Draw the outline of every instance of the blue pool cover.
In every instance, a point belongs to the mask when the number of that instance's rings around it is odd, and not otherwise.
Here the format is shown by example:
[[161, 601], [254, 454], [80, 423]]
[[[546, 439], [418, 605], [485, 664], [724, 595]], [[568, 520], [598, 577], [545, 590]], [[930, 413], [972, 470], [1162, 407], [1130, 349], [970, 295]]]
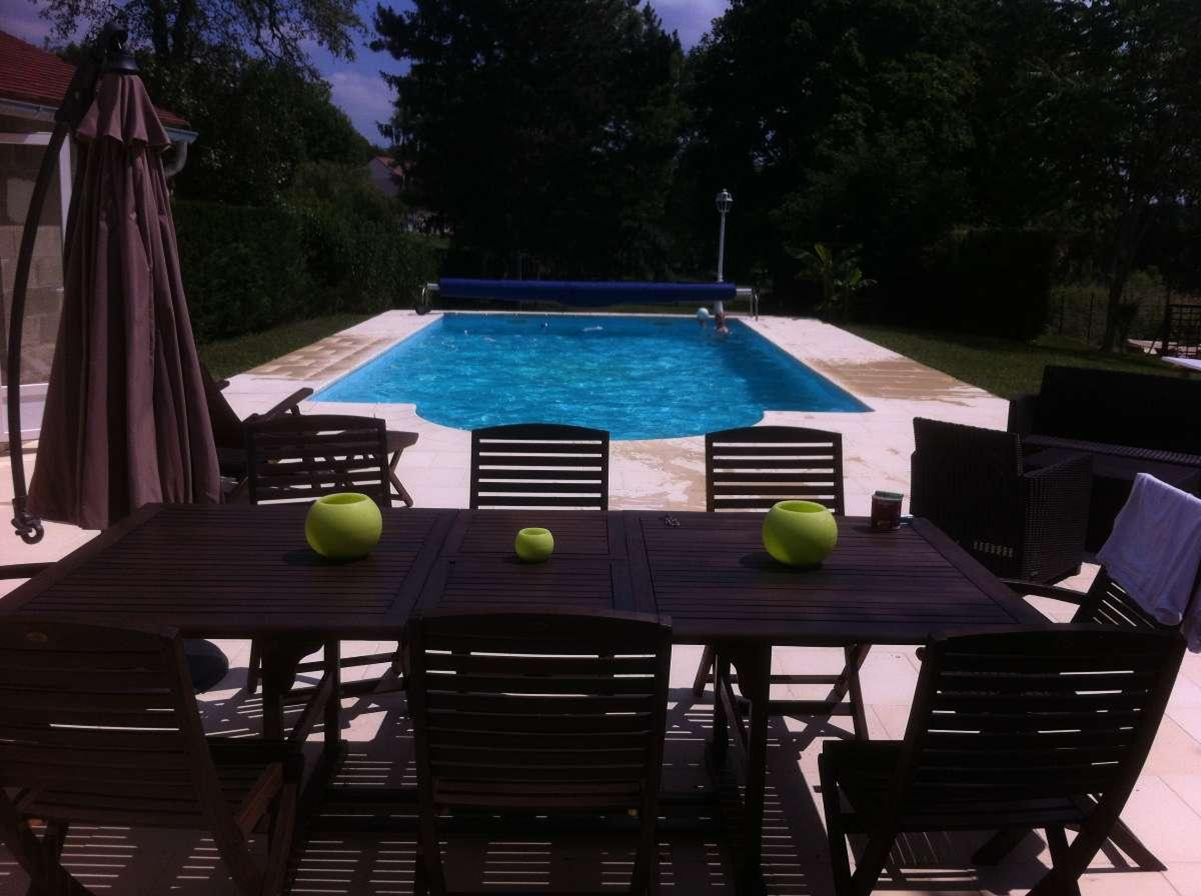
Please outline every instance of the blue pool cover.
[[732, 283], [687, 283], [515, 280], [444, 278], [439, 281], [439, 292], [443, 297], [461, 299], [489, 299], [550, 302], [575, 307], [596, 308], [622, 304], [666, 304], [723, 301], [734, 301], [737, 287]]

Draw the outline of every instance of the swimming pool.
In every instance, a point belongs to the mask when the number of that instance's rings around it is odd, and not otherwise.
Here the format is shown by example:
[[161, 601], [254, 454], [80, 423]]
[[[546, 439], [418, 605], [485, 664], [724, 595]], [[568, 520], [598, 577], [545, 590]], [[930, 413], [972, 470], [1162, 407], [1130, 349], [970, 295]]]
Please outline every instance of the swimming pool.
[[564, 423], [607, 429], [614, 440], [653, 439], [687, 436], [760, 422], [764, 410], [859, 412], [871, 409], [738, 321], [730, 321], [730, 334], [720, 338], [710, 326], [702, 330], [693, 318], [510, 314], [483, 315], [450, 313], [319, 392], [314, 401], [415, 404], [418, 415], [433, 422], [461, 429], [520, 422]]

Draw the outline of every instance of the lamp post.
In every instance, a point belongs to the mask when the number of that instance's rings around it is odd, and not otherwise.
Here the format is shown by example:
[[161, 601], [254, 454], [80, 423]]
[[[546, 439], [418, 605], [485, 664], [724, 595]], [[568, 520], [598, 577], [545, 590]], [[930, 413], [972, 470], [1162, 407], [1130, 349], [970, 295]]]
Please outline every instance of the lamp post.
[[723, 282], [724, 253], [726, 217], [733, 204], [733, 198], [727, 189], [722, 189], [715, 198], [715, 204], [720, 216], [719, 240], [717, 270], [717, 282]]

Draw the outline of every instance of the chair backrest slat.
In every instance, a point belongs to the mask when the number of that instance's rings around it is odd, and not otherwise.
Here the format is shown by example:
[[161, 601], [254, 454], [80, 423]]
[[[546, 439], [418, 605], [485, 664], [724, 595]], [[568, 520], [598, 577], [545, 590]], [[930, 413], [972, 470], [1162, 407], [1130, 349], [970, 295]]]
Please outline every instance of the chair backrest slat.
[[434, 805], [458, 805], [486, 809], [637, 809], [645, 795], [656, 793], [664, 733], [670, 653], [670, 627], [656, 618], [626, 614], [438, 614], [416, 618], [409, 628], [410, 696], [418, 753], [418, 776]]
[[474, 430], [472, 434], [470, 505], [471, 509], [540, 507], [608, 510], [610, 434], [603, 430], [555, 424], [515, 424]]
[[1183, 652], [1183, 641], [1176, 634], [1086, 626], [1064, 625], [1046, 629], [934, 637], [927, 647], [898, 771], [901, 813], [918, 813], [935, 806], [962, 805], [986, 812], [989, 805], [1024, 799], [1069, 798], [1133, 786], [1162, 716]]
[[203, 737], [178, 634], [171, 631], [150, 631], [14, 618], [0, 622], [0, 787], [27, 788], [27, 795], [38, 807], [59, 806], [75, 821], [145, 823], [147, 806], [161, 805], [161, 823], [206, 818], [206, 789], [216, 781]]
[[810, 500], [824, 505], [837, 515], [845, 513], [843, 473], [842, 438], [840, 433], [788, 426], [757, 426], [713, 432], [706, 435], [706, 498], [708, 511], [737, 510], [768, 510], [777, 502], [790, 499]]
[[1102, 566], [1072, 619], [1072, 623], [1109, 625], [1119, 628], [1158, 631], [1176, 631], [1177, 627], [1163, 625], [1142, 609], [1130, 594], [1117, 582], [1111, 578]]
[[274, 419], [249, 421], [245, 424], [246, 446], [249, 470], [248, 492], [251, 503], [313, 499], [340, 492], [361, 492], [386, 507], [390, 502], [386, 432], [384, 420], [344, 415], [286, 415]]

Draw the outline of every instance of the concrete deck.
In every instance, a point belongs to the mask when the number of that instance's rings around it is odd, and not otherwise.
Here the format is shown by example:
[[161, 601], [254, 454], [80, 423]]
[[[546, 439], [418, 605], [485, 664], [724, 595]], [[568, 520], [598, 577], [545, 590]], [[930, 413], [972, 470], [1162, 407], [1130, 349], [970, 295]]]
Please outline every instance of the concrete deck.
[[[929, 416], [1003, 429], [1007, 407], [1004, 401], [826, 324], [808, 320], [764, 318], [748, 324], [875, 408], [866, 414], [769, 413], [765, 422], [800, 423], [843, 431], [849, 512], [866, 514], [871, 491], [884, 487], [908, 492], [913, 416]], [[1170, 869], [1165, 873], [1127, 872], [1117, 854], [1100, 855], [1081, 884], [1084, 895], [1201, 896], [1201, 657], [1188, 655], [1147, 767], [1122, 817]], [[815, 766], [822, 738], [841, 735], [838, 728], [806, 720], [774, 720], [770, 750], [765, 872], [769, 893], [823, 896], [832, 892]], [[111, 828], [79, 828], [68, 840], [69, 865], [88, 886], [104, 894], [228, 894], [234, 891], [210, 841], [197, 835]], [[971, 868], [968, 857], [981, 836], [906, 838], [897, 848], [879, 890], [888, 893], [1007, 894], [1027, 891], [1049, 862], [1042, 837], [1028, 836], [1006, 863], [994, 869]], [[437, 318], [391, 311], [232, 380], [227, 395], [241, 413], [265, 409], [302, 384], [319, 388]], [[294, 894], [410, 893], [415, 845], [409, 838], [383, 835], [351, 838], [316, 836], [298, 859]], [[528, 879], [535, 890], [548, 886], [589, 886], [619, 878], [628, 857], [576, 839], [553, 845], [522, 840], [467, 844], [455, 864], [464, 873], [483, 872], [490, 883]], [[703, 510], [702, 439], [613, 442], [612, 506]], [[469, 434], [422, 421], [410, 406], [309, 404], [308, 409], [372, 414], [386, 419], [390, 427], [420, 432], [421, 439], [401, 460], [399, 473], [420, 505], [460, 507], [466, 502]], [[411, 740], [399, 695], [374, 703], [346, 703], [353, 762], [348, 774], [380, 780], [411, 780]], [[700, 649], [678, 648], [674, 654], [666, 781], [673, 789], [700, 783], [704, 777], [701, 751], [712, 711], [708, 700], [693, 706], [688, 690]], [[862, 669], [869, 726], [874, 738], [901, 738], [919, 666], [911, 649], [875, 649]], [[663, 893], [731, 893], [727, 850], [715, 834], [681, 834], [662, 838]], [[259, 729], [258, 702], [243, 692], [248, 643], [221, 641], [234, 666], [225, 682], [201, 699], [206, 725], [213, 732], [244, 736]], [[6, 532], [0, 532], [0, 563], [55, 559], [95, 534], [51, 524], [43, 544], [28, 549]], [[812, 673], [837, 668], [839, 652], [810, 649], [780, 649], [773, 658], [777, 672]], [[0, 895], [25, 893], [24, 875], [0, 850]], [[0, 458], [0, 510], [10, 517], [9, 458]], [[1094, 571], [1088, 568], [1070, 587], [1085, 588]], [[375, 644], [354, 644], [346, 652], [375, 651]], [[1065, 618], [1064, 608], [1042, 605], [1057, 618]]]

